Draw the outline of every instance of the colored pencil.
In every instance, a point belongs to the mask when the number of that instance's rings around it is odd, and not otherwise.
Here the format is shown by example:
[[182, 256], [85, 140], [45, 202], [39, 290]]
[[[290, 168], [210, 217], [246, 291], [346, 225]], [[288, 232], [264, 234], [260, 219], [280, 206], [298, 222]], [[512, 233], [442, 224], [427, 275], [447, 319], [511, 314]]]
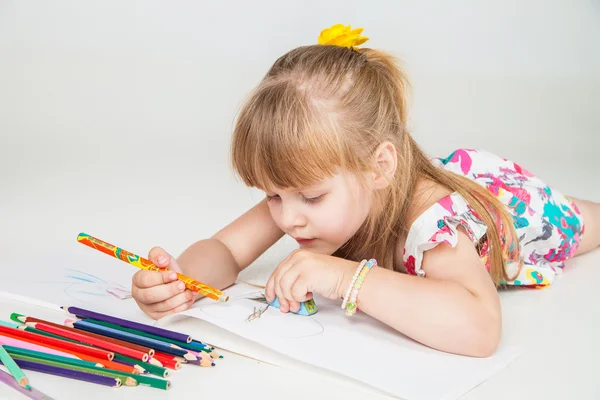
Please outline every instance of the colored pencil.
[[214, 360], [212, 357], [205, 355], [207, 353], [201, 354], [203, 353], [197, 353], [192, 351], [191, 350], [192, 354], [196, 355], [197, 359], [196, 361], [187, 361], [190, 363], [199, 365], [203, 367], [214, 367], [215, 365]]
[[168, 369], [152, 364], [148, 362], [143, 362], [115, 353], [115, 357], [113, 361], [115, 360], [128, 362], [136, 366], [137, 366], [151, 374], [165, 378], [169, 376], [169, 372]]
[[76, 321], [68, 320], [65, 325], [79, 329], [123, 340], [142, 345], [151, 347], [157, 351], [183, 357], [188, 360], [193, 360], [197, 358], [185, 349], [181, 349], [174, 345], [137, 335], [98, 325], [93, 324], [86, 321]]
[[[129, 367], [106, 359], [102, 359], [85, 354], [80, 353], [76, 351], [70, 350], [63, 355], [61, 351], [56, 351], [54, 347], [50, 347], [50, 345], [41, 345], [29, 350], [35, 350], [43, 353], [50, 354], [48, 351], [53, 351], [60, 354], [53, 354], [56, 355], [79, 360], [83, 360], [92, 363], [99, 367], [105, 366], [106, 368], [128, 373], [137, 373], [137, 370], [133, 367]], [[0, 335], [0, 341], [6, 339], [10, 339]], [[18, 347], [25, 349], [22, 345], [16, 344], [18, 345], [13, 347]], [[23, 343], [30, 344], [27, 342], [21, 342]]]
[[25, 396], [33, 400], [54, 400], [53, 398], [39, 391], [33, 387], [26, 389], [20, 386], [15, 380], [13, 376], [6, 372], [0, 369], [0, 382], [2, 382], [16, 390]]
[[153, 365], [162, 367], [162, 363], [155, 358], [154, 357], [152, 358], [147, 362]]
[[169, 368], [175, 370], [180, 369], [181, 365], [181, 363], [174, 357], [170, 355], [158, 352], [154, 354], [154, 359], [158, 360], [163, 366], [164, 367]]
[[[31, 343], [15, 339], [14, 347], [18, 347], [23, 349], [39, 351], [43, 353], [56, 355], [90, 362], [98, 366], [103, 366], [107, 368], [129, 373], [137, 373], [136, 369], [125, 366], [106, 359], [101, 359], [70, 350], [64, 352], [57, 350], [49, 345], [35, 345]], [[0, 342], [4, 341], [8, 339], [13, 339], [4, 336], [0, 336]], [[31, 348], [25, 347], [25, 345], [36, 346]]]
[[103, 366], [108, 369], [129, 373], [137, 374], [138, 372], [134, 367], [126, 365], [121, 364], [114, 361], [103, 360], [93, 357], [82, 354], [80, 353], [79, 358], [87, 361], [97, 363]]
[[32, 317], [29, 317], [21, 314], [13, 313], [11, 315], [11, 319], [24, 323], [33, 322], [38, 322], [58, 328], [70, 331], [75, 332], [101, 340], [127, 347], [138, 351], [142, 353], [147, 353], [150, 358], [154, 353], [154, 349], [147, 347], [124, 341], [89, 332], [84, 331], [62, 325], [48, 321]]
[[20, 324], [13, 323], [8, 321], [1, 321], [0, 319], [0, 326], [2, 326], [14, 328], [18, 328], [20, 325]]
[[122, 383], [120, 379], [112, 378], [89, 373], [85, 372], [77, 371], [66, 368], [52, 366], [37, 362], [22, 360], [14, 360], [22, 369], [35, 371], [48, 374], [69, 378], [112, 387], [120, 387]]
[[101, 368], [90, 366], [65, 365], [58, 361], [44, 360], [39, 360], [34, 357], [18, 356], [17, 360], [22, 360], [42, 363], [58, 367], [70, 369], [76, 371], [86, 372], [99, 375], [111, 377], [120, 379], [126, 386], [137, 386], [138, 384], [166, 390], [170, 389], [170, 383], [169, 381], [146, 375], [133, 374], [115, 371], [108, 369]]
[[[137, 386], [138, 382], [125, 373], [97, 367], [87, 367], [78, 365], [66, 364], [59, 361], [50, 360], [27, 356], [17, 355], [14, 359], [25, 361], [34, 362], [50, 366], [68, 369], [74, 371], [86, 372], [98, 375], [116, 378], [120, 379], [123, 384], [127, 386]], [[131, 376], [137, 376], [136, 374]]]
[[145, 353], [123, 346], [76, 332], [36, 322], [29, 322], [28, 325], [40, 330], [50, 333], [56, 334], [63, 337], [75, 340], [81, 343], [97, 347], [115, 353], [119, 353], [126, 356], [138, 359], [142, 361], [147, 361], [149, 357], [148, 353]]
[[[146, 370], [135, 363], [134, 362], [126, 361], [117, 357], [119, 353], [115, 353], [115, 356], [112, 362], [125, 366], [130, 367], [134, 370], [136, 374], [142, 374], [146, 373]], [[136, 360], [140, 362], [142, 361]]]
[[3, 335], [40, 345], [49, 345], [56, 349], [64, 350], [66, 351], [70, 350], [74, 351], [103, 359], [112, 360], [114, 353], [100, 349], [89, 347], [75, 343], [63, 340], [61, 340], [17, 329], [0, 326], [0, 331]]
[[21, 348], [9, 346], [5, 346], [6, 351], [14, 358], [21, 356], [34, 357], [39, 359], [43, 359], [51, 361], [57, 361], [66, 364], [87, 367], [98, 367], [102, 368], [105, 366], [103, 364], [77, 359], [59, 356], [54, 355], [36, 351], [28, 350]]
[[0, 345], [0, 360], [8, 369], [11, 374], [18, 383], [22, 388], [30, 389], [29, 380], [27, 376], [17, 364], [13, 358], [6, 350], [3, 345]]
[[186, 343], [176, 340], [152, 334], [134, 329], [130, 328], [123, 327], [118, 325], [107, 322], [87, 318], [89, 319], [83, 319], [88, 322], [118, 330], [135, 334], [158, 340], [161, 340], [169, 343], [174, 344], [184, 349], [188, 350], [192, 350], [196, 352], [200, 352], [211, 353], [210, 355], [214, 358], [224, 358], [220, 354], [216, 353], [211, 346], [201, 343], [194, 342]]
[[[168, 269], [158, 267], [148, 260], [137, 255], [99, 239], [85, 233], [80, 233], [77, 238], [79, 242], [141, 269], [161, 272], [168, 271]], [[194, 291], [214, 300], [221, 302], [228, 302], [229, 296], [221, 291], [213, 287], [193, 279], [180, 273], [176, 273], [179, 280], [183, 281], [187, 289]]]
[[127, 320], [81, 308], [70, 306], [63, 306], [62, 309], [82, 319], [94, 319], [94, 320], [107, 322], [112, 324], [145, 332], [150, 333], [155, 335], [185, 342], [189, 342], [192, 340], [191, 336], [177, 332], [149, 325]]
[[34, 344], [16, 339], [4, 336], [0, 336], [0, 344], [6, 347], [11, 346], [33, 351], [43, 352], [49, 354], [71, 358], [77, 358], [77, 357], [69, 353], [55, 350], [50, 348], [39, 345]]

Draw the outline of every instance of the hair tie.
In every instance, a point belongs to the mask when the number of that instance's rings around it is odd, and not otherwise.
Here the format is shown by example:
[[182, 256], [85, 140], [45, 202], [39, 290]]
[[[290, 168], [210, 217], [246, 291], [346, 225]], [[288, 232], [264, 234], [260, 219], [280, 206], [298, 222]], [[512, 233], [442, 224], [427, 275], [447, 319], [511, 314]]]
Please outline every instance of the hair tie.
[[318, 44], [325, 45], [334, 45], [342, 47], [346, 47], [352, 49], [366, 42], [369, 38], [365, 36], [360, 36], [364, 28], [351, 29], [351, 25], [335, 24], [328, 28], [322, 30], [318, 38]]

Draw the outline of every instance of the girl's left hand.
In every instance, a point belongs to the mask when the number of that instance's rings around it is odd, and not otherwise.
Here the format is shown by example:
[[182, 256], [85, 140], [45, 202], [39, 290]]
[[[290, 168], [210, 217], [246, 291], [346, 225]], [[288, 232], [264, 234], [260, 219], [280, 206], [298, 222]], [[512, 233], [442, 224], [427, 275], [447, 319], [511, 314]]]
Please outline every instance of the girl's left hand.
[[300, 307], [300, 303], [311, 299], [314, 292], [330, 299], [342, 299], [359, 263], [341, 258], [315, 253], [302, 249], [294, 250], [284, 261], [282, 261], [272, 274], [267, 283], [265, 291], [267, 301], [272, 302], [277, 295], [281, 312], [291, 311], [296, 313]]

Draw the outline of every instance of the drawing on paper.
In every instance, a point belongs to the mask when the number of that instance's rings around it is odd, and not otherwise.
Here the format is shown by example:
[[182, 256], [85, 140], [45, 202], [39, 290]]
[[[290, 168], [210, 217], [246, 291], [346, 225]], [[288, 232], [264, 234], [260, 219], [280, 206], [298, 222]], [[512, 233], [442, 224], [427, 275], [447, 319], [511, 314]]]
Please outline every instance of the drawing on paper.
[[207, 303], [198, 307], [201, 311], [213, 317], [234, 323], [243, 324], [248, 329], [260, 331], [283, 338], [301, 338], [314, 336], [322, 334], [324, 331], [322, 324], [313, 316], [301, 316], [290, 313], [283, 313], [279, 310], [266, 304], [263, 292], [254, 292], [252, 293], [243, 295], [236, 298], [232, 298], [226, 303], [215, 304]]
[[67, 268], [63, 270], [64, 278], [53, 280], [42, 281], [39, 283], [47, 283], [68, 285], [63, 290], [66, 295], [73, 299], [84, 302], [88, 302], [92, 299], [104, 297], [112, 297], [122, 300], [131, 298], [131, 293], [127, 288], [115, 282], [107, 281], [97, 276], [80, 270]]

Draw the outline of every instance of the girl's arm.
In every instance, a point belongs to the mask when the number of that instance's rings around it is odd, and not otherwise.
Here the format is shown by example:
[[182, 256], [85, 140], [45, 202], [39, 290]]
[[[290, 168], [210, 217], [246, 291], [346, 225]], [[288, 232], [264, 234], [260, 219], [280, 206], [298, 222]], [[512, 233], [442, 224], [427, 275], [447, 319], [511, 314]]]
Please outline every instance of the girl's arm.
[[239, 273], [256, 259], [284, 235], [272, 219], [265, 199], [252, 208], [208, 239], [201, 240], [191, 245], [176, 259], [184, 274], [221, 289], [226, 288], [235, 282]]
[[[425, 278], [400, 273], [381, 268], [373, 268], [368, 274], [358, 295], [360, 310], [366, 313], [419, 342], [442, 351], [472, 356], [485, 357], [493, 354], [500, 341], [502, 324], [500, 301], [495, 287], [471, 240], [459, 229], [458, 245], [454, 248], [446, 244], [440, 244], [424, 253], [422, 268], [426, 273]], [[343, 289], [347, 287], [353, 277], [346, 273]]]

